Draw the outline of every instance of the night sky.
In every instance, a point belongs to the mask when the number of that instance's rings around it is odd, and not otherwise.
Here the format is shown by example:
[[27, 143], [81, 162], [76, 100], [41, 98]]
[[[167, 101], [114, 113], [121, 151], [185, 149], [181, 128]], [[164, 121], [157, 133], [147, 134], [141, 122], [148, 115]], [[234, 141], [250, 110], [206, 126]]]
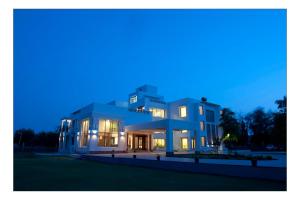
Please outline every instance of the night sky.
[[164, 96], [166, 101], [171, 101], [187, 97], [200, 99], [203, 95], [210, 101], [230, 108], [238, 114], [244, 114], [260, 106], [264, 107], [266, 111], [277, 109], [273, 101], [286, 95], [286, 10], [281, 10], [14, 10], [14, 129], [25, 128], [31, 128], [37, 131], [43, 130], [48, 131], [54, 130], [59, 123], [61, 117], [66, 116], [73, 111], [92, 102], [106, 103], [111, 100], [127, 100], [128, 94], [134, 91], [136, 87], [146, 84], [157, 85], [159, 94]]

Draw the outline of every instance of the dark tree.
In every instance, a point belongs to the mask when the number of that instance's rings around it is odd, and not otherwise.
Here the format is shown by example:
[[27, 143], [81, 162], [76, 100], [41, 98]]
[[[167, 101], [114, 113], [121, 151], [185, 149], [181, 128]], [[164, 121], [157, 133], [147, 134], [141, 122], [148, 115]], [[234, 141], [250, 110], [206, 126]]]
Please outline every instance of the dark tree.
[[273, 144], [277, 146], [281, 146], [282, 148], [286, 149], [287, 133], [287, 99], [285, 95], [284, 98], [282, 100], [278, 100], [274, 102], [276, 103], [278, 108], [278, 112], [274, 113], [273, 116], [273, 126], [274, 124], [272, 131], [272, 140]]
[[14, 136], [14, 144], [25, 145], [32, 145], [33, 140], [35, 136], [35, 134], [33, 130], [31, 129], [18, 129], [20, 130], [16, 130]]
[[270, 143], [270, 136], [272, 125], [271, 116], [265, 112], [263, 108], [258, 108], [248, 115], [248, 117], [250, 121], [249, 128], [252, 130], [253, 134], [252, 139], [251, 137], [251, 142], [254, 146], [261, 147], [262, 147]]
[[247, 125], [244, 118], [241, 118], [239, 123], [240, 125], [240, 131], [238, 139], [239, 145], [243, 146], [247, 146], [248, 144], [248, 130]]
[[227, 146], [233, 146], [238, 144], [239, 132], [239, 125], [238, 121], [235, 116], [235, 113], [228, 108], [224, 108], [221, 117], [221, 121], [220, 125], [223, 129], [224, 134], [224, 138], [222, 139], [226, 139], [224, 141]]

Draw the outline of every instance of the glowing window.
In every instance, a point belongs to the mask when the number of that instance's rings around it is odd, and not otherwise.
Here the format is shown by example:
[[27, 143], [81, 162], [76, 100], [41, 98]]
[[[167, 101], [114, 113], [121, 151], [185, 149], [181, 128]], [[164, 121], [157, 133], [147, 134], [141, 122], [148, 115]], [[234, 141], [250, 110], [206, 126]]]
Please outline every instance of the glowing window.
[[165, 146], [165, 139], [155, 139], [153, 140], [154, 144], [154, 147], [160, 148], [164, 148]]
[[157, 117], [164, 118], [165, 116], [165, 110], [164, 109], [154, 108], [150, 108], [149, 110], [152, 114], [153, 117]]
[[202, 115], [204, 114], [203, 106], [199, 106], [199, 114]]
[[130, 104], [138, 102], [137, 101], [137, 95], [133, 95], [135, 96], [130, 97]]
[[206, 130], [205, 129], [204, 121], [200, 121], [200, 130], [202, 131]]
[[187, 110], [186, 106], [182, 106], [180, 107], [179, 108], [179, 116], [183, 118], [187, 116]]
[[181, 130], [181, 133], [187, 133], [189, 131], [187, 130]]
[[118, 144], [118, 136], [119, 128], [118, 121], [114, 120], [101, 119], [100, 121], [99, 119], [99, 125], [98, 142], [98, 146], [110, 147], [117, 146]]
[[81, 131], [80, 144], [81, 148], [83, 146], [87, 146], [88, 141], [88, 137], [89, 133], [88, 134], [89, 128], [89, 121], [87, 118], [86, 120], [82, 120], [81, 123]]
[[201, 146], [205, 146], [205, 137], [203, 135], [201, 138]]
[[192, 138], [192, 149], [195, 149], [195, 140], [196, 139]]
[[184, 149], [188, 149], [188, 138], [181, 138], [181, 148]]

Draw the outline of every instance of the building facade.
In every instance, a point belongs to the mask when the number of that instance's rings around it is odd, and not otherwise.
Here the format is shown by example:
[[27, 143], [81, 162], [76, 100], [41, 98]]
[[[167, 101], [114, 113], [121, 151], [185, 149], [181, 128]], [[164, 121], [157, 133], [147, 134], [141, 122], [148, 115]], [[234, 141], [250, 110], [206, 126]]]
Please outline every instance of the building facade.
[[165, 102], [164, 97], [157, 94], [157, 88], [150, 85], [145, 85], [136, 89], [136, 91], [130, 94], [127, 102], [112, 101], [106, 104], [93, 103], [82, 108], [74, 112], [67, 118], [62, 119], [59, 141], [59, 152], [82, 153], [128, 152], [143, 151], [165, 151], [167, 155], [171, 155], [175, 152], [179, 151], [198, 152], [205, 151], [212, 147], [218, 139], [222, 137], [223, 133], [222, 128], [219, 126], [220, 122], [221, 107], [217, 104], [209, 103], [204, 97], [200, 100], [185, 98], [171, 102]]

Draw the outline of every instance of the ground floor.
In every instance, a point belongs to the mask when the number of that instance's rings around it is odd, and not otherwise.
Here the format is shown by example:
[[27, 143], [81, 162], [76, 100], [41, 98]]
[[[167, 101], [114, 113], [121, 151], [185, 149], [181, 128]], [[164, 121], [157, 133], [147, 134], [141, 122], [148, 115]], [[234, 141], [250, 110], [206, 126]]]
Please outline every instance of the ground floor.
[[91, 161], [80, 160], [69, 157], [59, 157], [39, 156], [19, 154], [14, 154], [14, 190], [17, 191], [159, 191], [249, 191], [273, 191], [286, 190], [286, 182], [259, 180], [255, 179], [199, 174], [161, 170], [120, 165], [105, 164]]
[[[175, 152], [205, 152], [214, 150], [213, 140], [217, 138], [212, 138], [206, 131], [202, 130], [196, 125], [192, 123], [183, 121], [166, 119], [164, 120], [153, 121], [141, 124], [127, 125], [122, 127], [114, 120], [100, 120], [99, 128], [95, 130], [89, 130], [87, 126], [85, 131], [85, 126], [78, 132], [62, 132], [60, 137], [59, 146], [59, 151], [62, 152], [85, 153], [92, 153], [99, 152], [97, 153], [116, 152], [136, 152], [140, 151], [153, 152], [164, 152], [167, 154], [171, 155]], [[104, 124], [109, 124], [109, 132], [101, 128], [107, 126]], [[102, 126], [100, 123], [104, 121]]]

